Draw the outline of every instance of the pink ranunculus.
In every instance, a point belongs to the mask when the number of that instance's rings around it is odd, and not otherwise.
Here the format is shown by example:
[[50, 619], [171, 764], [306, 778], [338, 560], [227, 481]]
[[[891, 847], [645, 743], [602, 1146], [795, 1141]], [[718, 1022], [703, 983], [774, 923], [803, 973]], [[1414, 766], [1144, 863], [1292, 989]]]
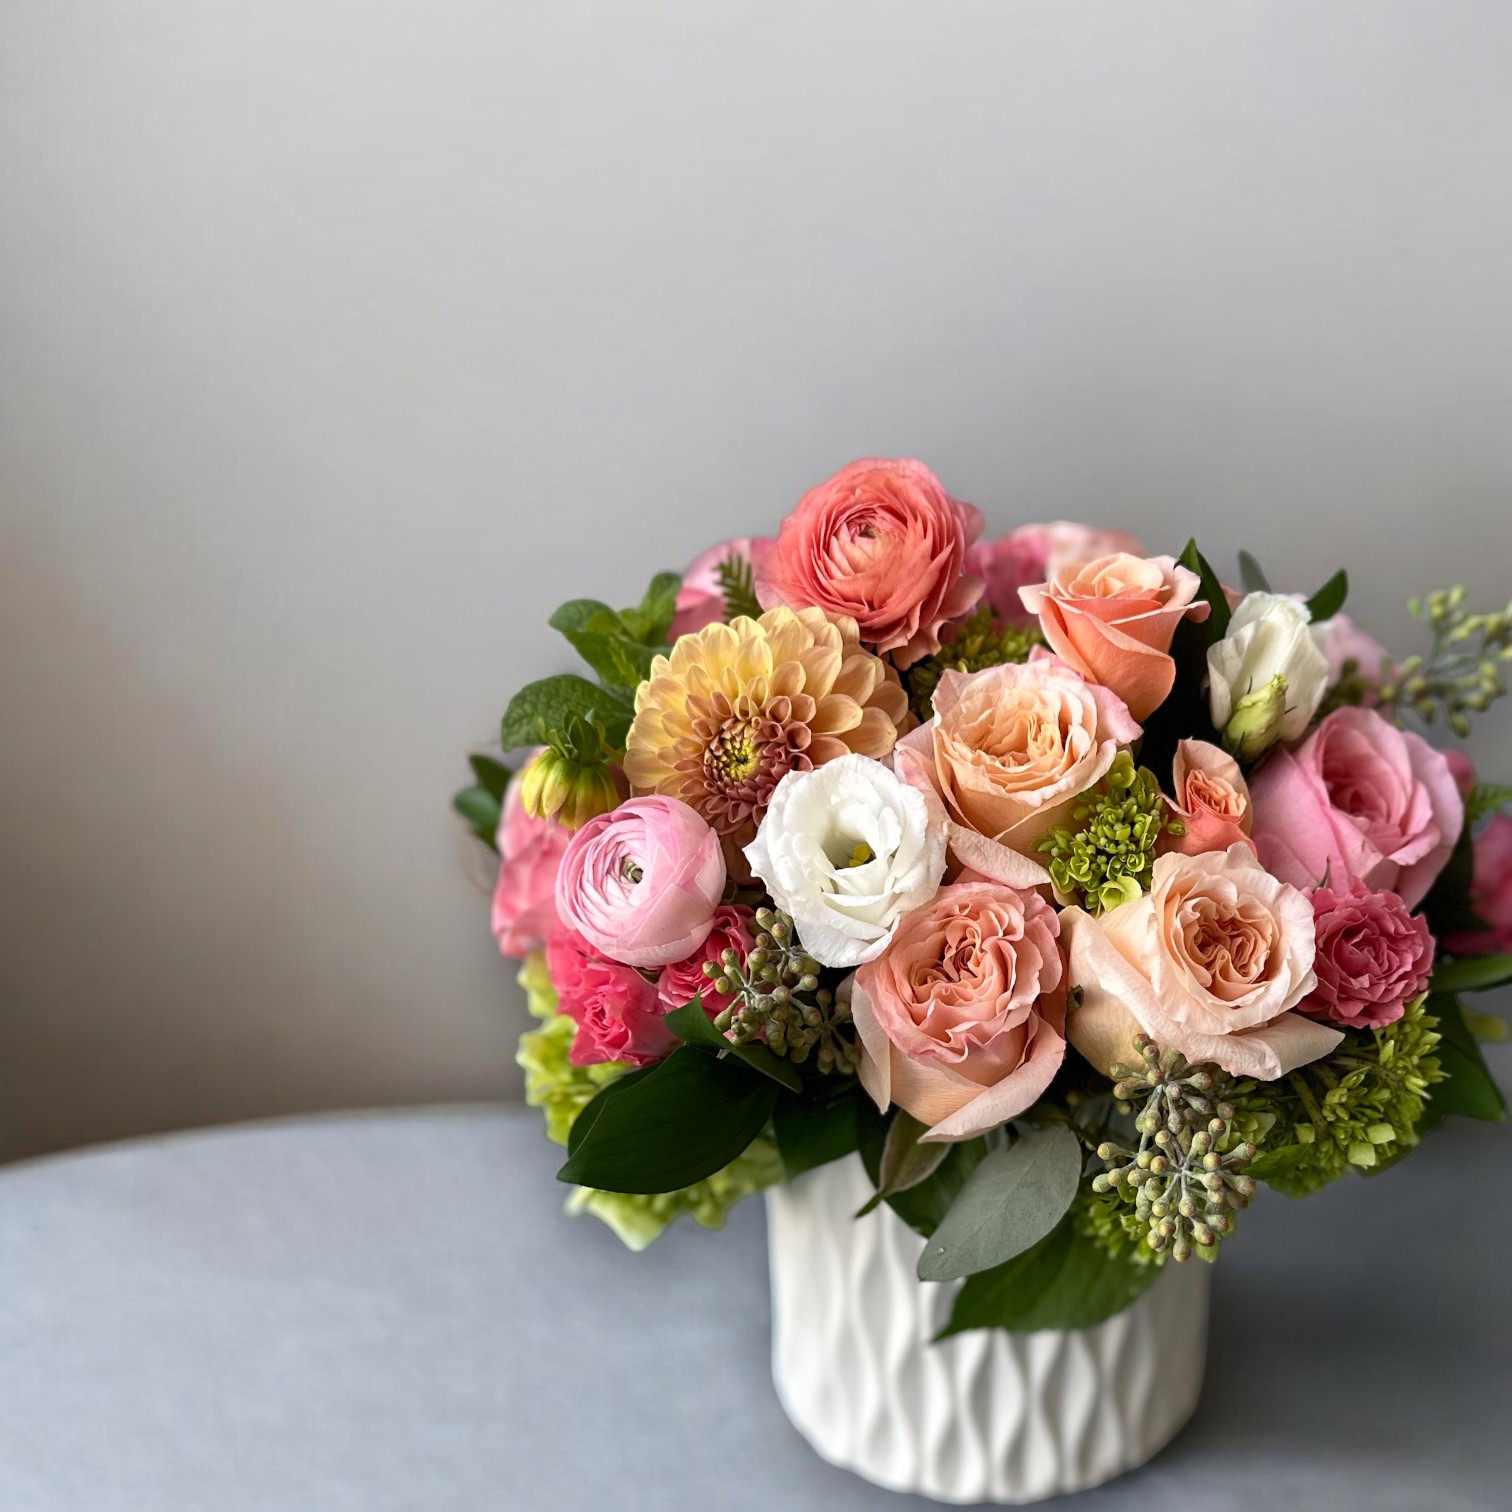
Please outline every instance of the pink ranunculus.
[[1054, 656], [1043, 654], [1023, 664], [1007, 664], [972, 674], [944, 671], [933, 697], [934, 718], [902, 739], [895, 749], [895, 769], [905, 781], [939, 796], [947, 810], [949, 847], [958, 862], [1011, 887], [1033, 887], [1049, 880], [1035, 856], [1037, 844], [1069, 815], [1078, 797], [1102, 778], [1120, 751], [1140, 735], [1140, 728], [1114, 693], [1091, 683]]
[[659, 997], [665, 1010], [672, 1011], [686, 1005], [702, 992], [702, 1006], [711, 1020], [730, 1005], [732, 998], [715, 990], [711, 979], [703, 970], [705, 963], [720, 964], [725, 951], [732, 948], [743, 961], [753, 947], [754, 939], [751, 927], [754, 912], [744, 905], [724, 904], [715, 910], [712, 929], [702, 944], [689, 957], [663, 967], [658, 984]]
[[491, 911], [491, 928], [502, 955], [521, 959], [543, 946], [557, 918], [555, 903], [556, 878], [572, 834], [553, 820], [536, 819], [526, 812], [520, 797], [521, 774], [514, 775], [507, 787], [496, 842], [501, 858]]
[[642, 968], [660, 967], [691, 955], [710, 934], [727, 877], [718, 837], [693, 808], [677, 799], [655, 794], [630, 799], [615, 810], [591, 820], [574, 834], [562, 860], [555, 897], [558, 914], [609, 958]]
[[1175, 682], [1175, 662], [1168, 652], [1177, 626], [1183, 618], [1206, 619], [1211, 607], [1197, 597], [1201, 584], [1198, 576], [1169, 557], [1144, 558], [1122, 553], [1060, 567], [1046, 582], [1020, 589], [1023, 606], [1038, 616], [1041, 628], [1053, 651], [1090, 680], [1115, 692], [1135, 719], [1143, 722], [1167, 698]]
[[719, 568], [733, 557], [751, 563], [753, 567], [765, 558], [773, 543], [767, 538], [739, 538], [715, 545], [696, 559], [686, 570], [676, 603], [676, 613], [668, 633], [668, 640], [672, 643], [685, 634], [691, 634], [724, 619], [725, 601], [719, 578]]
[[1486, 930], [1455, 933], [1444, 939], [1445, 948], [1455, 955], [1479, 955], [1512, 952], [1512, 816], [1498, 813], [1476, 837], [1473, 844], [1473, 878], [1471, 890], [1471, 907], [1476, 916], [1486, 924]]
[[1157, 857], [1149, 894], [1095, 917], [1078, 908], [1065, 909], [1060, 918], [1070, 945], [1070, 980], [1082, 992], [1067, 1026], [1072, 1045], [1105, 1075], [1118, 1065], [1138, 1065], [1132, 1042], [1139, 1031], [1197, 1063], [1214, 1063], [1232, 1075], [1270, 1081], [1331, 1052], [1343, 1036], [1293, 1011], [1315, 987], [1312, 904], [1302, 892], [1268, 875], [1249, 847], [1237, 844], [1225, 852]]
[[1036, 617], [1023, 606], [1018, 589], [1041, 583], [1064, 566], [1075, 565], [1116, 553], [1145, 556], [1144, 544], [1124, 532], [1102, 529], [1066, 521], [1022, 525], [997, 541], [975, 543], [967, 553], [966, 571], [986, 582], [983, 599], [998, 620], [1023, 627], [1034, 623]]
[[857, 969], [850, 1001], [862, 1052], [859, 1072], [863, 1085], [884, 1111], [894, 1101], [929, 1127], [924, 1141], [944, 1142], [970, 1139], [1021, 1114], [1045, 1092], [1064, 1058], [1065, 978], [1056, 911], [1039, 896], [987, 881], [944, 886], [930, 903], [904, 917], [883, 955]]
[[756, 590], [763, 607], [814, 608], [856, 620], [862, 641], [904, 667], [940, 649], [939, 628], [970, 610], [982, 594], [982, 580], [964, 575], [965, 554], [983, 526], [977, 509], [952, 498], [929, 469], [918, 461], [870, 459], [854, 462], [806, 494], [781, 526], [774, 547], [757, 566]]
[[1264, 865], [1280, 879], [1306, 889], [1358, 880], [1370, 889], [1397, 891], [1410, 910], [1420, 903], [1448, 859], [1463, 826], [1464, 804], [1447, 758], [1414, 733], [1401, 731], [1372, 709], [1346, 707], [1329, 714], [1295, 751], [1277, 748], [1251, 779], [1255, 840]]
[[1312, 627], [1314, 637], [1328, 664], [1328, 686], [1332, 687], [1339, 682], [1348, 663], [1353, 662], [1358, 676], [1370, 687], [1379, 686], [1390, 665], [1390, 654], [1383, 645], [1362, 629], [1346, 614], [1340, 613]]
[[1186, 829], [1180, 837], [1164, 831], [1159, 842], [1160, 849], [1191, 855], [1224, 850], [1237, 843], [1255, 849], [1250, 838], [1252, 811], [1249, 789], [1235, 759], [1207, 741], [1181, 739], [1173, 764], [1173, 785], [1176, 797], [1169, 801], [1173, 813]]
[[568, 1059], [579, 1066], [615, 1061], [641, 1066], [660, 1060], [679, 1043], [664, 1021], [664, 1008], [655, 986], [635, 968], [604, 957], [591, 942], [566, 925], [558, 924], [551, 934], [546, 947], [548, 973], [557, 992], [559, 1011], [571, 1018], [577, 1027]]
[[1316, 941], [1315, 971], [1318, 985], [1300, 1005], [1301, 1011], [1340, 1026], [1358, 1029], [1377, 1029], [1401, 1018], [1407, 1003], [1426, 990], [1432, 967], [1435, 943], [1423, 918], [1411, 915], [1402, 900], [1394, 891], [1373, 892], [1356, 882], [1340, 888], [1321, 887], [1312, 894]]

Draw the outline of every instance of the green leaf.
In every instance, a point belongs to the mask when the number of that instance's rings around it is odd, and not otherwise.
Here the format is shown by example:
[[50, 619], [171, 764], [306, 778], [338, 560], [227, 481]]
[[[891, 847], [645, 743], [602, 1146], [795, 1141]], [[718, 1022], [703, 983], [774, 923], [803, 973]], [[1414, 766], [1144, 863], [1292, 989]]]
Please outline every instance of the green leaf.
[[1011, 1146], [991, 1151], [973, 1172], [921, 1255], [917, 1269], [920, 1281], [945, 1281], [971, 1275], [996, 1267], [1040, 1242], [1064, 1217], [1078, 1190], [1083, 1162], [1080, 1142], [1068, 1126], [1056, 1125], [1022, 1134]]
[[863, 1096], [854, 1080], [848, 1079], [838, 1084], [842, 1095], [780, 1096], [773, 1115], [773, 1130], [786, 1175], [789, 1180], [854, 1152], [858, 1142], [857, 1097]]
[[1435, 1054], [1446, 1080], [1430, 1086], [1425, 1127], [1431, 1127], [1446, 1116], [1454, 1115], [1498, 1122], [1507, 1118], [1507, 1102], [1492, 1076], [1472, 1031], [1466, 1023], [1457, 998], [1436, 993], [1428, 999], [1427, 1008], [1438, 1020], [1441, 1040]]
[[[926, 1239], [932, 1235], [972, 1171], [986, 1154], [986, 1140], [978, 1139], [949, 1145], [949, 1152], [934, 1173], [917, 1186], [890, 1196], [885, 1200], [901, 1220]], [[881, 1159], [890, 1120], [877, 1112], [868, 1098], [857, 1104], [858, 1148], [874, 1187], [881, 1183]]]
[[[563, 1182], [623, 1193], [659, 1193], [679, 1190], [716, 1173], [743, 1152], [766, 1126], [779, 1094], [777, 1085], [735, 1060], [713, 1056], [686, 1045], [642, 1074], [609, 1084], [579, 1116], [569, 1143], [569, 1158], [557, 1174]], [[582, 1134], [577, 1128], [590, 1119]]]
[[1484, 930], [1487, 926], [1475, 913], [1470, 894], [1474, 879], [1474, 855], [1471, 828], [1468, 821], [1463, 828], [1449, 859], [1424, 900], [1422, 912], [1433, 934], [1439, 938], [1455, 933], [1469, 933]]
[[1488, 990], [1512, 982], [1512, 955], [1502, 954], [1463, 958], [1440, 962], [1433, 971], [1430, 988], [1435, 993], [1453, 994]]
[[1004, 1264], [966, 1278], [941, 1339], [970, 1329], [998, 1327], [1011, 1331], [1083, 1329], [1104, 1321], [1133, 1303], [1159, 1276], [1159, 1267], [1113, 1257], [1077, 1229], [1069, 1214], [1039, 1243]]
[[1478, 1042], [1487, 1043], [1504, 1043], [1512, 1038], [1512, 1025], [1505, 1019], [1496, 1014], [1478, 1012], [1462, 1008], [1462, 1014], [1466, 1027]]
[[561, 674], [530, 683], [512, 698], [501, 722], [501, 743], [505, 750], [545, 743], [564, 737], [573, 716], [600, 723], [609, 746], [622, 750], [634, 714], [633, 703], [622, 694], [594, 684], [575, 674]]
[[512, 775], [511, 770], [495, 759], [480, 753], [469, 755], [469, 762], [478, 784], [502, 806], [508, 783]]
[[1254, 556], [1246, 550], [1241, 550], [1238, 555], [1241, 582], [1246, 592], [1270, 592], [1271, 588], [1265, 573]]
[[629, 1072], [606, 1084], [590, 1102], [582, 1108], [569, 1130], [567, 1148], [570, 1155], [584, 1142], [599, 1117], [618, 1098], [625, 1095], [639, 1083], [645, 1081], [657, 1067], [651, 1066]]
[[676, 613], [676, 602], [682, 586], [681, 573], [659, 573], [652, 579], [638, 609], [626, 611], [622, 617], [629, 631], [645, 644], [659, 645], [665, 641], [668, 630]]
[[885, 1200], [917, 1187], [935, 1173], [951, 1150], [948, 1143], [925, 1144], [919, 1141], [929, 1127], [900, 1109], [888, 1129], [880, 1158], [878, 1190], [855, 1216], [859, 1218], [871, 1212]]
[[482, 785], [462, 789], [453, 797], [453, 809], [465, 819], [475, 835], [492, 849], [497, 850], [497, 833], [501, 817], [501, 805], [499, 800]]
[[1466, 802], [1466, 825], [1472, 825], [1512, 804], [1512, 786], [1498, 784], [1476, 783]]
[[1190, 538], [1179, 559], [1179, 564], [1196, 573], [1201, 580], [1201, 588], [1198, 596], [1210, 605], [1209, 618], [1201, 625], [1193, 625], [1193, 621], [1182, 621], [1183, 625], [1192, 625], [1204, 638], [1204, 647], [1222, 639], [1226, 633], [1231, 615], [1226, 595], [1218, 575], [1197, 547], [1195, 540]]
[[702, 1006], [701, 995], [692, 1002], [665, 1015], [665, 1024], [683, 1043], [730, 1055], [793, 1092], [801, 1092], [803, 1088], [801, 1077], [791, 1063], [773, 1054], [765, 1045], [758, 1043], [734, 1045], [715, 1027]]
[[1307, 602], [1307, 607], [1313, 623], [1321, 623], [1333, 617], [1341, 611], [1347, 599], [1349, 587], [1347, 571], [1341, 568]]

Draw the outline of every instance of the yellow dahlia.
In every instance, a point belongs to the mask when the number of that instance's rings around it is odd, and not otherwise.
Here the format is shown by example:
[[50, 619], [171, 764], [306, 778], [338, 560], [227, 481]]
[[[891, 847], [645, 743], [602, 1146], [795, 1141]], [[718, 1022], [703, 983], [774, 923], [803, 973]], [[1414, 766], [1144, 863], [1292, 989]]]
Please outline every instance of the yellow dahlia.
[[746, 875], [741, 850], [753, 837], [777, 782], [791, 770], [806, 770], [852, 752], [885, 759], [909, 721], [906, 694], [893, 667], [861, 648], [856, 621], [813, 609], [776, 608], [753, 620], [744, 616], [679, 638], [668, 657], [658, 657], [636, 695], [636, 716], [628, 736], [625, 770], [635, 793], [655, 792], [677, 797], [695, 808], [721, 837], [728, 857]]

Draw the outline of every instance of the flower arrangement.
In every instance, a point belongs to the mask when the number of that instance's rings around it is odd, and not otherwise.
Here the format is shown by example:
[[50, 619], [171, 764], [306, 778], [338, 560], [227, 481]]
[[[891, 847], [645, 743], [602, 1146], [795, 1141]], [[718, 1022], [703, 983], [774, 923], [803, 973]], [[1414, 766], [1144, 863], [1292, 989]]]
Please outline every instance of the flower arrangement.
[[681, 1214], [713, 1227], [740, 1198], [858, 1153], [875, 1195], [921, 1235], [920, 1281], [960, 1281], [945, 1331], [1089, 1326], [1131, 1304], [1171, 1262], [1214, 1261], [1261, 1181], [1295, 1195], [1391, 1166], [1448, 1116], [1506, 1116], [1477, 1043], [1508, 1030], [1464, 998], [1512, 979], [1512, 789], [1476, 785], [1467, 760], [1421, 733], [1441, 721], [1458, 736], [1499, 693], [1512, 650], [1512, 612], [1475, 614], [1458, 588], [1413, 605], [1433, 639], [1426, 653], [1397, 660], [1347, 619], [1342, 570], [1310, 596], [1275, 592], [1250, 556], [1230, 587], [1191, 542], [1179, 556], [1152, 555], [1132, 536], [1065, 523], [1025, 526], [989, 543], [982, 518], [917, 461], [864, 460], [810, 491], [771, 537], [715, 545], [684, 574], [659, 575], [634, 609], [575, 599], [551, 619], [590, 670], [532, 682], [508, 702], [500, 742], [521, 768], [479, 754], [457, 808], [500, 858], [491, 924], [501, 952], [518, 959], [537, 1023], [519, 1045], [529, 1101], [543, 1109], [575, 1210], [595, 1213], [638, 1249]]

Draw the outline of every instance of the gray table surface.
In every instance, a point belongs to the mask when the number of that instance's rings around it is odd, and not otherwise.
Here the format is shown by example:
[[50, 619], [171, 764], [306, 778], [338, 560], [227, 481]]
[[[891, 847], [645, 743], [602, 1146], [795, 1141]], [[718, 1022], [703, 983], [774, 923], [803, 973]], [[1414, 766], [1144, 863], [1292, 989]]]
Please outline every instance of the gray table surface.
[[[0, 1172], [0, 1508], [5, 1512], [469, 1512], [602, 1509], [790, 1512], [924, 1507], [821, 1464], [783, 1418], [770, 1387], [763, 1206], [751, 1201], [716, 1235], [682, 1225], [642, 1256], [630, 1256], [595, 1219], [566, 1220], [537, 1115], [521, 1109], [464, 1108], [264, 1124], [124, 1145]], [[1217, 1270], [1209, 1385], [1195, 1421], [1150, 1468], [1057, 1506], [1093, 1509], [1188, 1507], [1224, 1512], [1292, 1505], [1315, 1512], [1481, 1512], [1512, 1507], [1511, 1351], [1506, 1254], [1512, 1231], [1512, 1130], [1456, 1125], [1379, 1182], [1351, 1181], [1304, 1205], [1263, 1198]]]

